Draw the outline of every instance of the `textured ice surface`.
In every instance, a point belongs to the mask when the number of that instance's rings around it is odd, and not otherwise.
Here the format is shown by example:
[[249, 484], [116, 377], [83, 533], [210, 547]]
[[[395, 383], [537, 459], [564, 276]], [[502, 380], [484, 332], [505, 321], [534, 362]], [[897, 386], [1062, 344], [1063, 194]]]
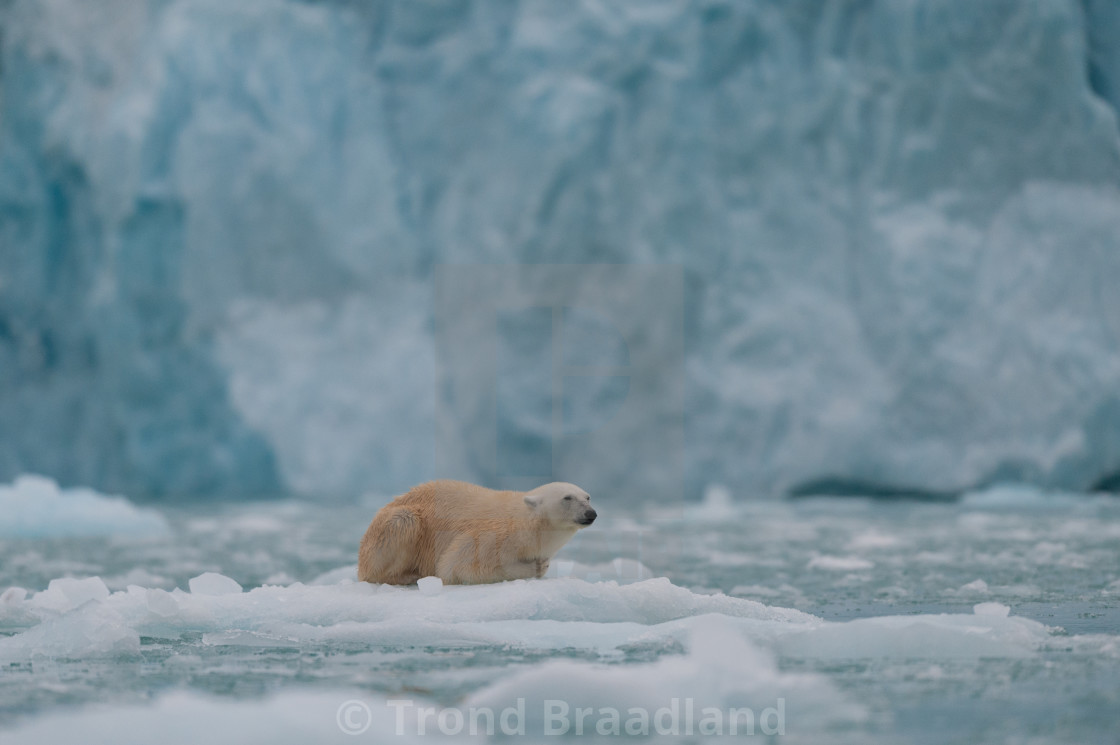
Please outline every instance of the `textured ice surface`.
[[88, 488], [60, 489], [53, 480], [39, 476], [23, 475], [10, 484], [0, 484], [0, 538], [36, 538], [107, 535], [147, 537], [160, 537], [168, 532], [167, 521], [156, 511], [137, 507], [123, 497], [102, 495]]
[[[438, 592], [346, 581], [336, 586], [270, 586], [255, 588], [244, 594], [232, 579], [211, 573], [191, 580], [191, 593], [133, 586], [110, 595], [100, 578], [53, 580], [49, 589], [19, 601], [0, 604], [0, 627], [15, 625], [28, 616], [39, 620], [31, 629], [49, 635], [49, 628], [72, 629], [74, 624], [65, 612], [92, 602], [139, 635], [167, 637], [201, 632], [205, 643], [224, 644], [233, 639], [261, 638], [282, 645], [304, 641], [373, 641], [386, 646], [429, 646], [486, 644], [514, 644], [529, 648], [568, 647], [609, 650], [625, 644], [677, 639], [689, 624], [674, 622], [714, 613], [745, 619], [769, 633], [772, 624], [815, 624], [820, 620], [796, 610], [767, 607], [754, 601], [718, 595], [697, 595], [662, 578], [622, 585], [612, 582], [591, 583], [573, 578], [544, 581], [519, 581], [479, 587], [447, 587]], [[2, 640], [10, 651], [20, 648], [22, 634]], [[31, 645], [26, 645], [27, 655], [40, 653]]]
[[[739, 491], [771, 493], [820, 478], [948, 491], [1007, 478], [1080, 490], [1120, 468], [1120, 140], [1117, 127], [1120, 14], [1111, 0], [832, 3], [694, 2], [375, 4], [286, 0], [16, 0], [2, 4], [0, 164], [0, 478], [33, 471], [128, 494], [396, 492], [431, 473], [437, 411], [450, 411], [453, 386], [437, 388], [431, 275], [437, 263], [659, 263], [680, 266], [684, 279], [686, 486], [693, 495], [714, 479]], [[552, 443], [538, 429], [554, 389], [526, 372], [507, 381], [499, 423], [512, 462], [540, 461]], [[625, 395], [656, 412], [666, 392], [604, 385], [567, 410], [587, 426]], [[557, 469], [591, 468], [588, 489], [598, 495], [596, 466], [558, 451]], [[661, 298], [637, 297], [620, 325], [645, 317]], [[493, 409], [464, 414], [467, 433], [494, 418]], [[594, 329], [580, 328], [574, 347], [595, 350]], [[476, 479], [493, 482], [500, 474], [474, 463]], [[584, 364], [617, 364], [609, 349]]]

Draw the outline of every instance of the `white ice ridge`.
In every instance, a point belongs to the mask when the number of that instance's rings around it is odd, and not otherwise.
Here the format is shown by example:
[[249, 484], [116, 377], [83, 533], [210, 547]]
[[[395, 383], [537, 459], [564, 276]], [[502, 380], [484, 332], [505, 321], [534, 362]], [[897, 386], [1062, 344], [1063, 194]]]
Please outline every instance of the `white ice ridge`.
[[0, 538], [32, 538], [105, 535], [160, 536], [169, 533], [167, 521], [156, 511], [137, 507], [124, 497], [103, 495], [89, 488], [60, 489], [56, 482], [49, 478], [33, 475], [19, 476], [11, 485], [0, 484]]
[[19, 632], [0, 640], [0, 660], [24, 660], [36, 657], [81, 658], [136, 653], [140, 636], [175, 639], [188, 632], [202, 633], [203, 643], [214, 645], [291, 646], [342, 641], [392, 647], [443, 647], [505, 645], [530, 649], [579, 648], [610, 655], [633, 645], [663, 645], [685, 641], [702, 616], [724, 616], [742, 635], [789, 656], [832, 657], [964, 657], [1029, 655], [1049, 637], [1046, 627], [1029, 619], [1001, 614], [888, 616], [836, 624], [796, 610], [772, 607], [747, 599], [694, 593], [661, 577], [623, 585], [613, 581], [593, 582], [572, 578], [520, 581], [481, 586], [449, 586], [430, 596], [413, 587], [396, 587], [353, 582], [325, 585], [262, 586], [243, 593], [217, 575], [191, 582], [196, 592], [135, 587], [112, 593], [99, 578], [53, 580], [46, 590], [32, 594], [15, 587], [0, 595], [0, 630]]

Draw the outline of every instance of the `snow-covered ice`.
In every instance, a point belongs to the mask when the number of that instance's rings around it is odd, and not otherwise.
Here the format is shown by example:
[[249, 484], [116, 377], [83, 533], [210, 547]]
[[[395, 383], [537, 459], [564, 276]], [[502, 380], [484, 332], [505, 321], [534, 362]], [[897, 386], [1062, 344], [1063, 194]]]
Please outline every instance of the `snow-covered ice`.
[[[624, 585], [609, 581], [591, 583], [572, 578], [544, 582], [523, 580], [481, 587], [441, 587], [438, 578], [419, 589], [345, 582], [334, 586], [265, 586], [242, 593], [234, 580], [220, 575], [204, 576], [204, 583], [191, 579], [191, 592], [134, 586], [111, 594], [99, 578], [53, 580], [50, 587], [21, 601], [0, 605], [0, 626], [14, 627], [18, 618], [35, 618], [30, 628], [44, 635], [52, 628], [73, 628], [65, 612], [92, 602], [139, 635], [168, 638], [190, 633], [237, 634], [295, 641], [366, 640], [389, 646], [429, 646], [475, 644], [513, 644], [529, 649], [546, 649], [556, 646], [610, 651], [627, 644], [678, 640], [695, 617], [716, 613], [740, 619], [763, 635], [780, 634], [783, 624], [815, 626], [820, 620], [799, 611], [768, 607], [756, 602], [719, 595], [694, 594], [662, 577]], [[19, 648], [22, 633], [3, 640], [11, 651]], [[39, 652], [28, 644], [27, 655]]]
[[[999, 656], [1027, 654], [1046, 636], [1040, 625], [1020, 618], [997, 623], [988, 603], [977, 607], [977, 616], [905, 616], [894, 622], [871, 618], [836, 624], [802, 612], [720, 594], [696, 594], [661, 577], [624, 585], [611, 581], [593, 582], [569, 578], [546, 581], [518, 581], [478, 587], [442, 587], [437, 578], [418, 589], [345, 582], [335, 586], [265, 586], [242, 593], [236, 582], [220, 575], [204, 576], [204, 582], [191, 581], [191, 593], [133, 586], [111, 594], [99, 578], [54, 580], [48, 589], [0, 606], [0, 627], [19, 628], [21, 619], [33, 619], [25, 631], [2, 640], [8, 657], [42, 655], [80, 658], [84, 642], [69, 639], [85, 619], [97, 621], [99, 629], [89, 648], [98, 656], [116, 647], [119, 635], [104, 636], [110, 628], [138, 636], [169, 638], [204, 633], [211, 639], [252, 638], [290, 642], [363, 641], [396, 647], [429, 647], [492, 644], [542, 650], [556, 647], [593, 650], [606, 654], [631, 645], [681, 642], [695, 627], [696, 619], [714, 615], [727, 617], [735, 629], [756, 640], [773, 641], [792, 636], [798, 641], [784, 643], [791, 650], [813, 645], [819, 656], [846, 656], [860, 628], [868, 628], [870, 647], [858, 656], [955, 656], [962, 643], [974, 655]], [[64, 640], [57, 656], [39, 646], [44, 638]]]

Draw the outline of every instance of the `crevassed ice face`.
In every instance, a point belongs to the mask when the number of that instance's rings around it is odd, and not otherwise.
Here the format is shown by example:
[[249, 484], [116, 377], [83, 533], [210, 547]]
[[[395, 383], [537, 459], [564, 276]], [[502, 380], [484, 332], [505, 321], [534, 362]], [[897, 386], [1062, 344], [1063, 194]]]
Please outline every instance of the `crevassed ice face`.
[[573, 484], [562, 482], [554, 482], [537, 488], [526, 495], [525, 501], [532, 509], [543, 512], [554, 525], [574, 524], [581, 528], [590, 525], [597, 518], [597, 512], [590, 506], [590, 498], [586, 491]]

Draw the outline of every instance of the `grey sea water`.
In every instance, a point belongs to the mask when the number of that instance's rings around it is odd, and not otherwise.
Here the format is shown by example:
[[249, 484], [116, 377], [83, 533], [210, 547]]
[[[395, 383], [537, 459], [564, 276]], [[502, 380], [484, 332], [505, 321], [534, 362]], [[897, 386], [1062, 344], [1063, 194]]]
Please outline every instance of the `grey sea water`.
[[[277, 696], [355, 691], [377, 697], [411, 697], [452, 708], [561, 659], [642, 679], [643, 671], [689, 658], [702, 617], [727, 615], [739, 624], [733, 632], [773, 659], [775, 670], [763, 674], [748, 661], [727, 680], [775, 686], [786, 698], [786, 740], [919, 743], [1115, 742], [1120, 718], [1120, 502], [1107, 497], [992, 490], [955, 503], [886, 503], [859, 499], [735, 502], [715, 491], [705, 504], [633, 510], [599, 501], [601, 519], [560, 552], [547, 579], [483, 588], [448, 588], [430, 598], [413, 588], [382, 590], [352, 582], [356, 545], [377, 504], [256, 503], [162, 511], [170, 530], [160, 536], [8, 537], [0, 541], [0, 590], [14, 586], [0, 606], [0, 732], [18, 740], [77, 712], [119, 711], [118, 721], [184, 693], [237, 707], [252, 707]], [[831, 703], [859, 710], [859, 715], [809, 722], [817, 693], [799, 705], [800, 673], [828, 689]], [[240, 583], [244, 592], [211, 597], [190, 589], [192, 577], [217, 572]], [[100, 577], [106, 589], [78, 590], [55, 579]], [[689, 679], [683, 679], [666, 694], [689, 696]], [[557, 679], [557, 695], [565, 696], [572, 683]], [[728, 698], [739, 683], [724, 682]]]

